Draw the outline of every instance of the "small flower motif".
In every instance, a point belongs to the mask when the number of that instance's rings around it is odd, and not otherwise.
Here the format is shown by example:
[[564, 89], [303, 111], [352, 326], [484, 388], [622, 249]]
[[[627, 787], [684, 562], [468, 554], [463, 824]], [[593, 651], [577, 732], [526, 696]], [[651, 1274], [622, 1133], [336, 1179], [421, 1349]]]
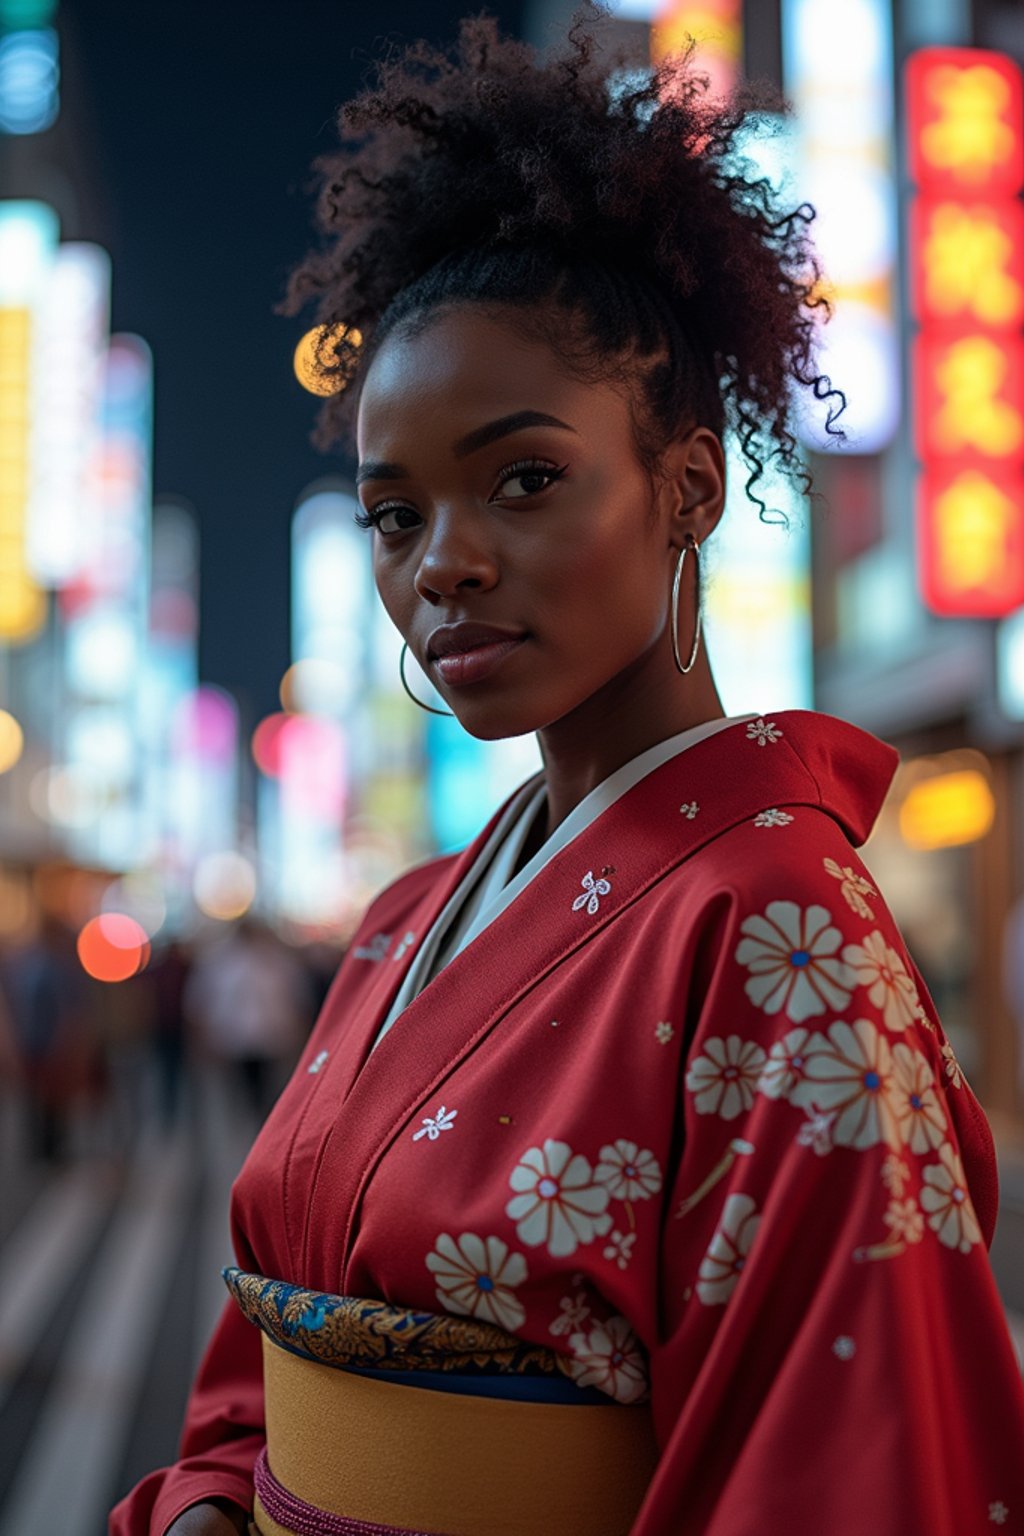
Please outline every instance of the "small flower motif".
[[902, 1194], [904, 1186], [910, 1175], [910, 1171], [906, 1164], [901, 1157], [893, 1153], [888, 1153], [882, 1166], [881, 1175], [882, 1181], [888, 1191], [899, 1198]]
[[583, 893], [576, 897], [572, 905], [572, 911], [578, 911], [585, 908], [589, 916], [598, 912], [601, 897], [610, 893], [611, 886], [608, 880], [600, 877], [595, 880], [593, 871], [588, 871], [581, 881]]
[[981, 1241], [981, 1232], [970, 1198], [961, 1159], [951, 1144], [945, 1142], [939, 1150], [940, 1163], [925, 1166], [922, 1176], [924, 1183], [919, 1195], [920, 1204], [928, 1215], [928, 1223], [937, 1233], [942, 1243], [963, 1253], [970, 1252], [971, 1247]]
[[774, 722], [766, 722], [761, 716], [754, 721], [749, 723], [747, 729], [747, 739], [756, 740], [757, 744], [762, 747], [769, 743], [774, 743], [783, 736], [782, 730], [776, 726]]
[[758, 1091], [773, 1099], [788, 1098], [793, 1090], [803, 1081], [805, 1073], [807, 1044], [812, 1037], [812, 1032], [804, 1027], [790, 1031], [773, 1045], [757, 1085]]
[[964, 1081], [964, 1075], [950, 1044], [946, 1040], [941, 1047], [941, 1052], [945, 1065], [945, 1072], [953, 1087], [957, 1089], [962, 1088]]
[[329, 1058], [329, 1053], [326, 1049], [322, 1049], [316, 1056], [307, 1068], [307, 1073], [311, 1075], [315, 1075], [319, 1073]]
[[901, 1239], [907, 1244], [914, 1244], [922, 1239], [924, 1231], [924, 1217], [912, 1198], [903, 1200], [891, 1200], [883, 1219], [885, 1223], [891, 1230], [893, 1238]]
[[842, 896], [855, 914], [867, 920], [874, 920], [874, 911], [863, 898], [868, 895], [877, 896], [878, 893], [870, 881], [849, 866], [840, 866], [834, 859], [827, 857], [822, 860], [826, 871], [834, 878], [840, 880]]
[[660, 1021], [655, 1028], [655, 1036], [659, 1044], [663, 1045], [667, 1045], [674, 1036], [675, 1031], [672, 1025], [666, 1021]]
[[877, 931], [868, 936], [862, 945], [850, 944], [843, 949], [843, 959], [852, 968], [858, 983], [868, 989], [870, 1001], [882, 1011], [885, 1025], [894, 1032], [903, 1031], [920, 1014], [921, 1006], [915, 985], [897, 951], [887, 944], [882, 934]]
[[384, 959], [391, 942], [392, 934], [378, 932], [373, 936], [368, 944], [355, 947], [353, 954], [353, 959], [362, 959], [377, 963]]
[[452, 1129], [454, 1120], [457, 1116], [458, 1111], [454, 1109], [449, 1111], [443, 1104], [434, 1117], [424, 1117], [422, 1121], [422, 1128], [413, 1134], [412, 1138], [415, 1142], [425, 1136], [431, 1141], [436, 1141], [443, 1132]]
[[620, 1270], [626, 1270], [631, 1256], [632, 1247], [635, 1243], [637, 1234], [633, 1232], [625, 1235], [616, 1229], [611, 1233], [607, 1244], [603, 1250], [604, 1259], [614, 1260]]
[[604, 1322], [571, 1336], [570, 1343], [574, 1358], [570, 1364], [571, 1374], [580, 1386], [592, 1386], [606, 1393], [618, 1402], [627, 1404], [637, 1402], [646, 1397], [648, 1388], [646, 1360], [628, 1323], [623, 1317], [612, 1316]]
[[838, 1336], [833, 1343], [831, 1351], [841, 1360], [846, 1361], [852, 1358], [856, 1352], [856, 1343], [850, 1336]]
[[768, 828], [789, 825], [794, 819], [793, 815], [775, 808], [760, 812], [754, 819], [754, 826], [760, 828]]
[[736, 951], [736, 961], [751, 972], [744, 989], [753, 1003], [771, 1015], [783, 1011], [797, 1024], [830, 1008], [838, 1012], [845, 1008], [855, 984], [854, 972], [836, 956], [843, 937], [826, 909], [814, 904], [803, 910], [792, 901], [773, 901], [763, 913], [745, 918], [740, 931], [744, 936]]
[[502, 1240], [492, 1236], [484, 1240], [475, 1234], [464, 1233], [456, 1241], [447, 1233], [442, 1233], [425, 1262], [437, 1282], [437, 1297], [446, 1310], [457, 1315], [476, 1317], [510, 1331], [520, 1327], [525, 1319], [524, 1309], [513, 1289], [527, 1278], [527, 1268], [524, 1256], [510, 1251]]
[[529, 1147], [511, 1173], [509, 1184], [516, 1193], [506, 1206], [506, 1215], [515, 1222], [519, 1240], [530, 1247], [545, 1245], [554, 1257], [570, 1256], [581, 1243], [588, 1243], [609, 1232], [613, 1218], [606, 1212], [610, 1193], [605, 1185], [594, 1180], [590, 1163], [581, 1155], [574, 1155], [566, 1143], [549, 1139], [541, 1147]]
[[549, 1328], [550, 1333], [556, 1336], [579, 1331], [590, 1314], [590, 1308], [585, 1303], [583, 1291], [578, 1289], [574, 1297], [562, 1297], [559, 1304], [560, 1314], [551, 1324]]
[[719, 1114], [723, 1119], [730, 1120], [751, 1107], [766, 1057], [763, 1048], [755, 1042], [742, 1040], [738, 1035], [731, 1035], [726, 1039], [712, 1037], [704, 1042], [704, 1053], [692, 1061], [686, 1075], [686, 1085], [695, 1095], [695, 1108], [699, 1114]]
[[700, 808], [699, 804], [695, 801], [685, 802], [680, 806], [680, 812], [689, 820], [693, 820], [699, 812]]
[[836, 1112], [826, 1113], [807, 1108], [808, 1120], [799, 1128], [796, 1139], [798, 1144], [811, 1147], [817, 1156], [827, 1155], [833, 1148], [832, 1127], [836, 1117]]
[[815, 1034], [807, 1046], [805, 1080], [791, 1092], [790, 1102], [813, 1106], [817, 1110], [836, 1110], [836, 1118], [832, 1133], [835, 1144], [863, 1149], [883, 1141], [898, 1150], [900, 1140], [893, 1108], [892, 1057], [887, 1039], [870, 1020], [858, 1019], [851, 1024], [837, 1020], [825, 1034]]
[[900, 1041], [893, 1047], [893, 1062], [895, 1073], [893, 1088], [894, 1110], [902, 1141], [915, 1153], [926, 1153], [940, 1145], [946, 1133], [947, 1119], [936, 1094], [932, 1069], [923, 1054]]
[[621, 1139], [601, 1148], [594, 1176], [597, 1181], [606, 1185], [612, 1198], [631, 1202], [648, 1198], [660, 1190], [662, 1181], [658, 1164], [652, 1152], [638, 1149], [637, 1143]]
[[754, 1199], [745, 1194], [732, 1194], [726, 1200], [720, 1221], [700, 1266], [697, 1295], [705, 1305], [723, 1305], [732, 1293], [743, 1269], [761, 1218], [756, 1212]]
[[1009, 1508], [1001, 1501], [991, 1502], [988, 1508], [988, 1518], [990, 1522], [1001, 1526], [1005, 1524], [1009, 1514]]

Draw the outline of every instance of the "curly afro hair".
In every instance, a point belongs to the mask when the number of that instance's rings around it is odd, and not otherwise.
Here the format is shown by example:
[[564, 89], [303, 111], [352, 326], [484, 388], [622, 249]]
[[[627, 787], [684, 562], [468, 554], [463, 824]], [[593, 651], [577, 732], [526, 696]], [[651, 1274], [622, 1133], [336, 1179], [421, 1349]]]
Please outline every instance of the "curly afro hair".
[[812, 361], [820, 313], [829, 314], [808, 232], [813, 208], [779, 209], [771, 183], [742, 155], [745, 136], [773, 131], [767, 113], [784, 107], [770, 87], [744, 87], [727, 104], [710, 98], [707, 78], [693, 68], [693, 46], [651, 68], [621, 50], [609, 55], [599, 35], [610, 13], [588, 0], [575, 11], [563, 47], [551, 56], [501, 34], [487, 13], [461, 20], [457, 44], [446, 52], [419, 40], [375, 63], [377, 82], [340, 107], [341, 148], [314, 162], [320, 181], [318, 223], [328, 239], [293, 270], [280, 311], [292, 315], [317, 298], [317, 366], [333, 386], [313, 435], [319, 446], [353, 445], [359, 391], [371, 359], [388, 333], [423, 330], [438, 307], [471, 301], [495, 308], [526, 337], [544, 340], [578, 378], [626, 383], [637, 458], [654, 484], [666, 445], [695, 424], [735, 434], [750, 472], [745, 489], [764, 517], [767, 505], [754, 489], [770, 459], [808, 494], [812, 487], [791, 426], [798, 385], [829, 401], [828, 432], [846, 401]]

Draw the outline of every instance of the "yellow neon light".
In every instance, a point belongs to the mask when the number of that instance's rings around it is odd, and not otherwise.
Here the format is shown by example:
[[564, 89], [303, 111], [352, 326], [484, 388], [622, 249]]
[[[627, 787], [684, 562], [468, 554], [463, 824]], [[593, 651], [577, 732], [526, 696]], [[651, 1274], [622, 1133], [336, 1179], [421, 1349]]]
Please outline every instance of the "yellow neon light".
[[968, 470], [961, 473], [935, 501], [935, 530], [940, 581], [946, 591], [965, 591], [1003, 585], [1007, 572], [1009, 542], [1016, 519], [1016, 507], [983, 472]]
[[1002, 225], [985, 213], [954, 202], [936, 206], [923, 241], [923, 259], [928, 303], [934, 311], [950, 316], [967, 313], [985, 324], [999, 325], [1011, 322], [1020, 310], [1021, 286], [1005, 268], [1013, 254], [1013, 245]]
[[4, 773], [14, 766], [22, 755], [24, 740], [22, 728], [14, 716], [5, 710], [0, 710], [0, 773]]
[[994, 167], [1007, 161], [1014, 152], [1014, 133], [1003, 116], [1010, 102], [1010, 87], [998, 72], [984, 64], [966, 68], [947, 66], [935, 68], [929, 79], [929, 95], [939, 109], [939, 120], [925, 126], [921, 136], [922, 157], [936, 169], [955, 172], [963, 181], [982, 181]]
[[932, 429], [936, 449], [941, 452], [954, 452], [966, 447], [975, 447], [988, 456], [1010, 455], [1024, 443], [1024, 423], [1019, 412], [1009, 403], [998, 399], [998, 393], [1005, 381], [1008, 370], [1007, 354], [997, 342], [983, 335], [971, 335], [951, 345], [936, 369], [936, 382], [945, 399], [942, 409], [936, 413]]
[[910, 847], [925, 850], [968, 844], [985, 836], [992, 826], [995, 814], [995, 803], [990, 787], [984, 776], [976, 770], [968, 769], [938, 775], [916, 784], [908, 793], [900, 809], [899, 822], [901, 834]]

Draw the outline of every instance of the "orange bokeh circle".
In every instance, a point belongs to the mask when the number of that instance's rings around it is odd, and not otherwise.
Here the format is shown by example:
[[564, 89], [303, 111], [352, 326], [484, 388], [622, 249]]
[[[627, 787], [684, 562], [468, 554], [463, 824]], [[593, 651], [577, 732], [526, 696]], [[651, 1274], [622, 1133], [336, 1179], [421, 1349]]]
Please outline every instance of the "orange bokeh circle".
[[144, 969], [150, 958], [150, 944], [146, 932], [136, 920], [121, 913], [105, 913], [88, 921], [79, 933], [77, 941], [77, 953], [84, 970], [95, 979], [106, 982], [124, 981]]

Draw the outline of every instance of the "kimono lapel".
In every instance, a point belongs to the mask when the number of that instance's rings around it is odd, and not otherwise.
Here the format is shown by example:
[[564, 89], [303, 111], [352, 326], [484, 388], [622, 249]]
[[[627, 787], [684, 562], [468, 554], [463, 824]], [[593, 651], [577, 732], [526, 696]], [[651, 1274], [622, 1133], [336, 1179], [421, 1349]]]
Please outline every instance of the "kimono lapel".
[[[362, 1194], [377, 1162], [408, 1120], [519, 999], [577, 948], [593, 939], [667, 873], [728, 828], [768, 807], [822, 803], [816, 782], [777, 724], [766, 725], [767, 737], [742, 722], [691, 747], [649, 774], [553, 856], [516, 900], [446, 966], [411, 1003], [368, 1060], [365, 1056], [399, 978], [381, 990], [364, 1030], [364, 1064], [348, 1091], [342, 1128], [332, 1130], [309, 1198], [311, 1206], [326, 1191], [329, 1207], [346, 1214], [342, 1253], [346, 1272]], [[338, 1262], [337, 1232], [309, 1230], [303, 1256], [303, 1273], [329, 1272]], [[464, 855], [423, 909], [424, 917], [438, 913], [468, 864]], [[802, 712], [777, 717], [784, 723]]]
[[381, 958], [360, 962], [357, 950], [353, 958], [358, 963], [376, 963], [376, 972], [366, 986], [354, 1017], [346, 1021], [332, 1083], [332, 1091], [338, 1103], [346, 1101], [370, 1056], [378, 1032], [423, 943], [446, 906], [487, 845], [516, 796], [522, 792], [521, 785], [499, 807], [477, 837], [438, 874], [436, 868], [421, 900], [410, 912], [405, 906], [400, 921], [388, 923], [388, 913], [379, 914], [390, 930], [371, 937], [369, 943], [388, 941]]

